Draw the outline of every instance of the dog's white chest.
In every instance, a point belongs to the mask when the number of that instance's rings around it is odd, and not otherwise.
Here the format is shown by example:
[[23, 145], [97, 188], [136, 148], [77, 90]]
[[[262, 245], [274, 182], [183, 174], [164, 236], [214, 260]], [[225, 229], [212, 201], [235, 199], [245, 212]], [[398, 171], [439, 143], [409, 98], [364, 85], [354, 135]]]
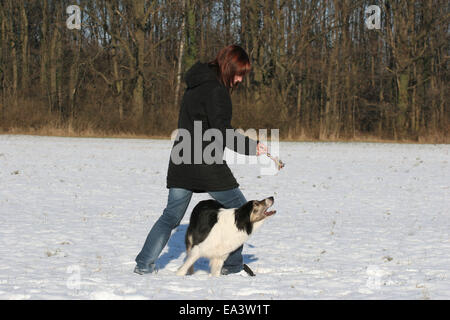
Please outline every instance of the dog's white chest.
[[202, 248], [204, 253], [208, 256], [221, 256], [230, 253], [242, 245], [249, 237], [249, 236], [245, 230], [239, 230], [236, 225], [234, 211], [230, 210], [224, 210], [219, 213], [217, 222], [211, 230], [208, 236], [200, 245]]

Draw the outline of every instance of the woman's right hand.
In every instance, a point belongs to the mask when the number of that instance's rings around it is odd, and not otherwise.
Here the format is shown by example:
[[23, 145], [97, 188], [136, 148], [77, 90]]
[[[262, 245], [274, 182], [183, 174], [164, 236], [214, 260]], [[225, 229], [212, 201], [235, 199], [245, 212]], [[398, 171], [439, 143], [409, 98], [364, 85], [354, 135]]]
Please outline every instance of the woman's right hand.
[[263, 143], [259, 142], [258, 141], [257, 147], [257, 151], [256, 155], [258, 156], [262, 154], [264, 154], [268, 152], [267, 145], [266, 147]]

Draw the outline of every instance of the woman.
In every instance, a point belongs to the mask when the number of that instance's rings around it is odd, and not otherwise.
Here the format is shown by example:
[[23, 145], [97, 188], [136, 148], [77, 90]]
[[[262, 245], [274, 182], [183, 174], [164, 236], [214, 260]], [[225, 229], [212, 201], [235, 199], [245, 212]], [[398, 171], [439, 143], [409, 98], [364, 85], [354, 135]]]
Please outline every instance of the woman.
[[[175, 156], [182, 156], [173, 151], [179, 150], [178, 144], [184, 141], [178, 136], [174, 143], [168, 169], [167, 180], [167, 186], [169, 192], [167, 205], [162, 215], [154, 225], [148, 235], [142, 250], [136, 258], [136, 267], [134, 271], [139, 274], [151, 273], [155, 271], [155, 262], [168, 241], [172, 230], [179, 225], [190, 202], [193, 192], [207, 192], [214, 199], [218, 201], [226, 208], [238, 208], [247, 202], [225, 160], [215, 162], [205, 161], [202, 156], [205, 149], [211, 142], [203, 141], [203, 135], [207, 129], [214, 129], [221, 134], [221, 138], [214, 139], [219, 154], [214, 154], [214, 158], [222, 160], [224, 148], [228, 147], [236, 152], [247, 155], [259, 155], [267, 152], [266, 146], [235, 131], [231, 126], [232, 108], [230, 93], [250, 70], [251, 66], [247, 53], [240, 46], [230, 45], [219, 52], [215, 60], [207, 63], [196, 62], [186, 73], [185, 80], [187, 87], [181, 103], [178, 124], [178, 129], [182, 129], [190, 134], [191, 140], [189, 144], [191, 147], [189, 161], [173, 161]], [[222, 274], [239, 273], [243, 268], [242, 246], [229, 255], [222, 268]], [[194, 133], [201, 128], [201, 136]], [[226, 135], [231, 129], [234, 135]], [[195, 148], [201, 144], [201, 150]]]

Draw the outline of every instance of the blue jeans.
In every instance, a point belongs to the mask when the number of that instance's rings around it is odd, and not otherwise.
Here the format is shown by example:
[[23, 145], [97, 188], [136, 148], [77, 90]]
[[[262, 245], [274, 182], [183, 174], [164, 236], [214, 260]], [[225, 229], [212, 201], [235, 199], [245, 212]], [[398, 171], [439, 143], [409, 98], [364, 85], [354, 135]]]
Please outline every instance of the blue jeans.
[[[179, 225], [184, 216], [192, 196], [192, 191], [179, 188], [170, 188], [169, 192], [167, 205], [162, 214], [153, 226], [148, 235], [141, 251], [136, 258], [137, 267], [146, 273], [152, 273], [155, 269], [155, 262], [166, 245], [170, 237], [172, 230]], [[241, 206], [247, 202], [239, 188], [224, 191], [208, 192], [211, 197], [219, 202], [226, 208], [236, 208]], [[243, 260], [242, 253], [243, 245], [230, 254], [224, 263], [222, 270], [223, 274], [240, 272], [243, 268]]]

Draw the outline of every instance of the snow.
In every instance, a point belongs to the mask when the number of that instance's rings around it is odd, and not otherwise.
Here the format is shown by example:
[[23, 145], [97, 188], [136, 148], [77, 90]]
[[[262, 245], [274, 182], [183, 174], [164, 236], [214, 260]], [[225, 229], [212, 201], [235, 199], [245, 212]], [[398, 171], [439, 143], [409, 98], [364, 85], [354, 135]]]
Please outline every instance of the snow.
[[[244, 260], [258, 276], [250, 277], [244, 273], [214, 278], [208, 275], [208, 260], [198, 260], [195, 275], [183, 277], [174, 275], [185, 256], [183, 243], [190, 213], [197, 202], [208, 198], [208, 194], [194, 194], [186, 215], [172, 235], [158, 262], [159, 273], [141, 276], [133, 273], [135, 257], [141, 249], [149, 230], [165, 207], [168, 191], [164, 185], [171, 145], [171, 140], [76, 138], [0, 135], [0, 299], [296, 299], [450, 299], [450, 145], [350, 143], [315, 143], [281, 142], [280, 157], [287, 166], [275, 175], [261, 174], [261, 164], [230, 164], [231, 168], [247, 199], [261, 199], [274, 195], [277, 214], [269, 218], [244, 246]], [[227, 152], [227, 159], [235, 156]]]

